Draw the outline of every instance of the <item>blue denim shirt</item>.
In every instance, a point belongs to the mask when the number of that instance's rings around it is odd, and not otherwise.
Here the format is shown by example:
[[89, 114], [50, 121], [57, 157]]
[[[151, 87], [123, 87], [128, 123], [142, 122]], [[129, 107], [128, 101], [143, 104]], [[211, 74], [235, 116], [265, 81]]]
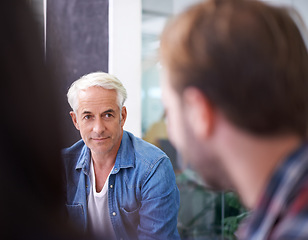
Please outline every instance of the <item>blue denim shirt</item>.
[[[110, 217], [117, 239], [158, 239], [162, 240], [175, 239], [180, 239], [177, 229], [177, 217], [179, 206], [179, 192], [175, 180], [175, 175], [170, 161], [166, 154], [154, 146], [148, 143], [128, 132], [124, 131], [120, 147], [116, 158], [115, 165], [109, 177], [108, 197], [109, 213]], [[89, 194], [91, 185], [89, 175], [91, 155], [88, 147], [80, 140], [72, 146], [63, 150], [62, 155], [65, 167], [66, 193], [67, 209], [70, 218], [86, 231], [88, 222], [87, 215], [87, 197]]]

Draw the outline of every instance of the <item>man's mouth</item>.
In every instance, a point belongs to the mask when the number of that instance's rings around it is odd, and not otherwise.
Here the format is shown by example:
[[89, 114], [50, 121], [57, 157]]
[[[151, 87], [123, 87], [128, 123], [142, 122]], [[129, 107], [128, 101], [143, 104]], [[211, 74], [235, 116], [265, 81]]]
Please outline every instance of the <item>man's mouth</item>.
[[108, 139], [110, 137], [98, 137], [92, 138], [94, 137], [90, 138], [95, 141], [103, 141]]

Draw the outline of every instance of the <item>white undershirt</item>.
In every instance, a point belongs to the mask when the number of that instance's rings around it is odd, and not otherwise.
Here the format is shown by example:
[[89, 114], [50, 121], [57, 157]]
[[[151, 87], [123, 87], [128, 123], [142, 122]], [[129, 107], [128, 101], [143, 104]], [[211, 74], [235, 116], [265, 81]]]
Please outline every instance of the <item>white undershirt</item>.
[[89, 229], [93, 234], [97, 235], [101, 235], [111, 240], [116, 239], [112, 224], [110, 219], [108, 203], [108, 185], [110, 173], [109, 174], [103, 187], [100, 192], [96, 192], [96, 185], [94, 169], [93, 165], [93, 161], [91, 158], [90, 171], [90, 176], [91, 186], [90, 193], [88, 197], [88, 209], [89, 225]]

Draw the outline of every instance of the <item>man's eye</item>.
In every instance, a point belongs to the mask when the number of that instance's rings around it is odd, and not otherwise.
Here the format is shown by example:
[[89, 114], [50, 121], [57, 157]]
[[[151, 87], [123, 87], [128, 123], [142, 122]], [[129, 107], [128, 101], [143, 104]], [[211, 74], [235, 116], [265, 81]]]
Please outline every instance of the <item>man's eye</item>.
[[107, 118], [111, 118], [113, 115], [109, 113], [108, 113], [104, 116]]
[[91, 115], [85, 115], [84, 118], [85, 119], [87, 120], [91, 118]]

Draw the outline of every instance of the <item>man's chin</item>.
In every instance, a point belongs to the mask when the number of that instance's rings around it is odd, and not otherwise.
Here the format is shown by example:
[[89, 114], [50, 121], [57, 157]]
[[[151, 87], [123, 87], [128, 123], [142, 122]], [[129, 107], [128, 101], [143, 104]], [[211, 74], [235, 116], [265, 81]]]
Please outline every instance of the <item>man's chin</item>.
[[108, 148], [104, 145], [100, 144], [93, 145], [93, 143], [90, 149], [91, 149], [91, 152], [93, 152], [97, 154], [103, 154], [107, 152], [108, 152]]

